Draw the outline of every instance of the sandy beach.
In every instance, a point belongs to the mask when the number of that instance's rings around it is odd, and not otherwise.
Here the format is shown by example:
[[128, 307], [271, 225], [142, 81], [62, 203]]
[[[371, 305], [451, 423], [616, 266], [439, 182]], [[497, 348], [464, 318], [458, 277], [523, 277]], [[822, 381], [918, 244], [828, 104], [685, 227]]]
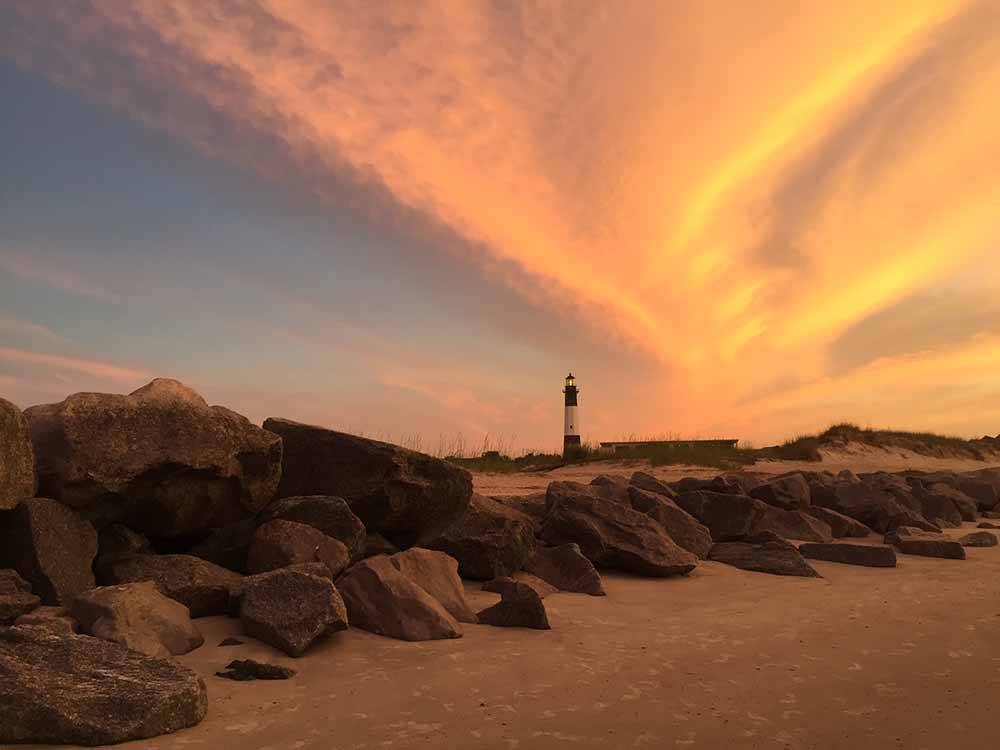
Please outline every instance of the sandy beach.
[[[226, 635], [240, 637], [238, 621], [219, 617], [198, 620], [207, 644], [179, 660], [201, 673], [209, 688], [208, 718], [196, 728], [120, 747], [165, 750], [205, 747], [250, 750], [400, 748], [678, 747], [683, 748], [885, 748], [975, 750], [992, 746], [997, 732], [996, 698], [1000, 693], [1000, 548], [969, 549], [965, 562], [901, 556], [898, 569], [883, 570], [816, 562], [822, 579], [788, 578], [747, 572], [706, 560], [686, 579], [653, 580], [606, 574], [607, 598], [561, 593], [545, 599], [553, 629], [547, 632], [468, 625], [462, 639], [409, 644], [351, 629], [320, 644], [298, 661], [250, 639], [237, 648], [216, 646]], [[300, 673], [288, 682], [233, 683], [213, 676], [231, 659], [247, 657], [293, 666]], [[498, 598], [469, 583], [469, 596], [474, 605], [488, 606]]]

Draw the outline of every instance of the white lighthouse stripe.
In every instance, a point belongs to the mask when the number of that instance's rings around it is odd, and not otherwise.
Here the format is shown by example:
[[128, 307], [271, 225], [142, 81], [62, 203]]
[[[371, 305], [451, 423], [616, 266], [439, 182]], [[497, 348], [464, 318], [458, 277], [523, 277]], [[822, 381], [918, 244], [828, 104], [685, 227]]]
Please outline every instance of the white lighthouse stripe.
[[578, 407], [576, 406], [565, 406], [564, 435], [579, 435], [579, 427], [577, 411]]

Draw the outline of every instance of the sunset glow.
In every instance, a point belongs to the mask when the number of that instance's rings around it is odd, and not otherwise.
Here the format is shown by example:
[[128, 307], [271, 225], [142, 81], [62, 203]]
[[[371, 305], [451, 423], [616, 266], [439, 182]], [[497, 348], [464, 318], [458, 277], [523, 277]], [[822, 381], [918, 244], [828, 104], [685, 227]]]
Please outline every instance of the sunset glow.
[[584, 440], [663, 434], [737, 437], [762, 445], [841, 421], [978, 436], [1000, 430], [1000, 0], [938, 0], [845, 4], [775, 0], [756, 2], [363, 2], [176, 0], [13, 1], [0, 8], [5, 100], [22, 102], [2, 137], [8, 171], [0, 220], [0, 394], [26, 407], [79, 390], [127, 391], [156, 375], [176, 377], [253, 419], [277, 415], [382, 435], [504, 435], [519, 448], [552, 448], [561, 442], [561, 381], [569, 369], [578, 375]]

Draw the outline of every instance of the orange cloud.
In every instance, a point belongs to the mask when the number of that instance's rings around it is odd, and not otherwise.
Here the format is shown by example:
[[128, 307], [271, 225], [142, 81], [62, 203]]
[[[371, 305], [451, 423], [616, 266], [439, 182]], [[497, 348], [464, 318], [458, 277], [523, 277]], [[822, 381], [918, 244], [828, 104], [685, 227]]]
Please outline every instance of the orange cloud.
[[[255, 166], [272, 179], [297, 179], [330, 199], [349, 194], [419, 229], [446, 229], [457, 257], [492, 273], [494, 259], [512, 263], [532, 282], [523, 292], [574, 311], [583, 322], [642, 349], [662, 365], [663, 396], [634, 410], [637, 427], [690, 433], [727, 420], [763, 435], [769, 418], [785, 426], [821, 422], [818, 400], [839, 406], [868, 402], [875, 417], [902, 417], [899, 399], [868, 400], [866, 387], [888, 391], [918, 375], [928, 388], [964, 367], [990, 365], [971, 349], [936, 350], [929, 358], [892, 357], [855, 374], [830, 372], [829, 352], [841, 337], [881, 312], [976, 266], [996, 264], [996, 206], [1000, 204], [1000, 98], [1000, 6], [993, 0], [897, 0], [852, 6], [771, 0], [751, 4], [526, 2], [508, 6], [482, 3], [350, 2], [192, 0], [83, 3], [84, 12], [45, 9], [20, 0], [22, 22], [59, 30], [62, 54], [49, 56], [30, 33], [11, 38], [12, 53], [20, 63], [106, 98], [151, 125], [186, 139], [212, 155]], [[444, 391], [437, 377], [416, 386], [450, 410], [460, 410], [476, 394]], [[754, 398], [777, 383], [787, 384], [770, 398]]]

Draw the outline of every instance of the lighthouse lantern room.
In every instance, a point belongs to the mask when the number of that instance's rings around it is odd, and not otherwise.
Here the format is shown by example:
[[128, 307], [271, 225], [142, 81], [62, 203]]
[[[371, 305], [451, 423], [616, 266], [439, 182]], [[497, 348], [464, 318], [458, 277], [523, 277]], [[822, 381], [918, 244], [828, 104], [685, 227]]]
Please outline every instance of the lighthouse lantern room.
[[579, 449], [581, 445], [578, 416], [578, 391], [573, 374], [569, 373], [566, 378], [564, 391], [565, 397], [564, 442], [564, 457]]

